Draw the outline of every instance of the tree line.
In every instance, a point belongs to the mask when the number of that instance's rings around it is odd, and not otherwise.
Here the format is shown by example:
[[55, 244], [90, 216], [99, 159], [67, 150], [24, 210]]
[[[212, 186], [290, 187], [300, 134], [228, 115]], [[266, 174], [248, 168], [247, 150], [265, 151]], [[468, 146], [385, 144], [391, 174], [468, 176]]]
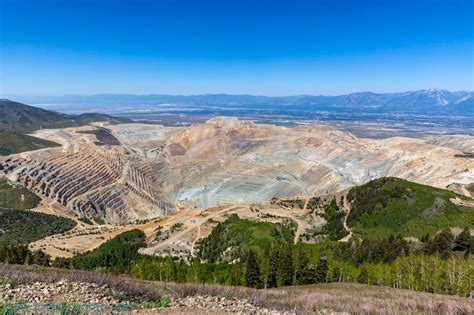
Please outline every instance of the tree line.
[[468, 296], [473, 285], [474, 261], [467, 257], [473, 252], [473, 240], [467, 228], [455, 238], [449, 230], [445, 230], [432, 237], [425, 236], [422, 242], [414, 246], [398, 235], [379, 240], [354, 240], [347, 243], [335, 242], [327, 242], [319, 244], [291, 244], [275, 241], [268, 247], [259, 252], [249, 248], [236, 263], [208, 263], [196, 258], [189, 261], [184, 261], [177, 258], [140, 255], [137, 250], [144, 245], [144, 233], [139, 230], [127, 231], [106, 242], [94, 250], [71, 258], [58, 258], [52, 261], [49, 256], [40, 251], [31, 252], [25, 245], [0, 246], [0, 261], [5, 263], [49, 265], [65, 268], [94, 270], [128, 274], [141, 279], [175, 282], [209, 283], [231, 285], [241, 285], [256, 288], [269, 288], [285, 286], [335, 282], [357, 282], [367, 284], [388, 286], [403, 289]]

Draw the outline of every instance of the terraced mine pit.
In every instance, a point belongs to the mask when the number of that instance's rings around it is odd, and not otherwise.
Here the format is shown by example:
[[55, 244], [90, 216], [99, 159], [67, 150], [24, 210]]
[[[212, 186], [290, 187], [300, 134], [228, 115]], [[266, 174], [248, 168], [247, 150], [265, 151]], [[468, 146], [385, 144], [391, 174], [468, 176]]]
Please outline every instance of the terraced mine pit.
[[[0, 172], [34, 191], [44, 199], [40, 211], [49, 212], [73, 218], [79, 222], [79, 234], [85, 225], [77, 219], [84, 216], [94, 224], [121, 224], [127, 227], [145, 224], [142, 228], [147, 231], [148, 241], [153, 242], [155, 229], [164, 224], [161, 218], [169, 217], [164, 229], [178, 222], [184, 223], [183, 230], [171, 235], [170, 239], [144, 250], [154, 252], [180, 246], [186, 251], [192, 251], [194, 240], [205, 235], [213, 226], [206, 223], [210, 219], [223, 219], [223, 214], [237, 212], [244, 217], [264, 218], [251, 211], [252, 205], [260, 205], [279, 217], [293, 220], [298, 226], [298, 236], [308, 230], [317, 230], [325, 222], [319, 217], [305, 217], [305, 213], [269, 205], [273, 199], [318, 196], [338, 192], [383, 176], [393, 176], [433, 186], [466, 192], [474, 181], [474, 159], [462, 156], [466, 152], [474, 152], [472, 136], [450, 136], [424, 140], [411, 138], [363, 139], [326, 125], [315, 125], [290, 128], [220, 117], [211, 119], [206, 123], [182, 128], [140, 124], [97, 125], [73, 128], [41, 130], [36, 132], [35, 136], [61, 144], [61, 147], [38, 150], [12, 155], [0, 159]], [[97, 143], [96, 130], [106, 127], [119, 144]], [[213, 206], [219, 214], [202, 215], [204, 210]], [[90, 244], [86, 246], [75, 244], [74, 252], [92, 248]], [[92, 241], [96, 243], [101, 241], [97, 238]]]

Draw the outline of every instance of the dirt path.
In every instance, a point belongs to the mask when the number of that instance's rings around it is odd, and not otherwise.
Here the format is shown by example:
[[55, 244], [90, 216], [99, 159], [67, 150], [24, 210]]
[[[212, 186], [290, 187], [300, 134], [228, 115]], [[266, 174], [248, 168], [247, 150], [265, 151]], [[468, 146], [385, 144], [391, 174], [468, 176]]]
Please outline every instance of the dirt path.
[[347, 199], [347, 194], [345, 194], [343, 200], [343, 204], [344, 210], [346, 213], [345, 217], [344, 218], [343, 225], [345, 229], [349, 234], [347, 235], [343, 238], [338, 241], [342, 242], [348, 242], [349, 239], [353, 236], [353, 232], [351, 228], [347, 225], [347, 219], [350, 213], [350, 205]]
[[306, 227], [306, 224], [302, 221], [293, 217], [290, 218], [296, 222], [298, 226], [296, 232], [295, 231], [294, 243], [296, 244], [298, 241], [300, 237], [300, 236], [304, 231]]
[[204, 210], [196, 214], [188, 215], [186, 217], [187, 220], [195, 221], [187, 225], [186, 228], [179, 232], [172, 235], [167, 239], [152, 247], [149, 248], [155, 252], [159, 250], [168, 246], [172, 246], [173, 242], [180, 241], [187, 235], [197, 228], [197, 234], [192, 243], [191, 244], [191, 254], [194, 254], [194, 246], [195, 244], [201, 236], [201, 226], [208, 220], [220, 215], [225, 212], [229, 212], [229, 209], [225, 208], [220, 210], [206, 216], [202, 218], [198, 218], [200, 214], [207, 210]]
[[450, 201], [454, 204], [459, 206], [472, 207], [474, 208], [474, 201], [467, 201], [463, 200], [458, 197], [454, 198], [451, 198]]
[[194, 251], [196, 242], [200, 239], [201, 235], [201, 224], [199, 224], [197, 228], [197, 234], [195, 239], [194, 240], [192, 244], [191, 251], [191, 255], [194, 256]]

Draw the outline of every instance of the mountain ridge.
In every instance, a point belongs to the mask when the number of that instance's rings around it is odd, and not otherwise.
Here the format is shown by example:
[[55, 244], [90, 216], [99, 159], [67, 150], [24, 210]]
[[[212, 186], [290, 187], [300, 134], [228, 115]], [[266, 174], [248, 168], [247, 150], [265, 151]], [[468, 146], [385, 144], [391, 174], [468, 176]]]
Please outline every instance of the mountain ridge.
[[47, 110], [37, 107], [24, 104], [6, 99], [0, 99], [0, 131], [9, 131], [13, 132], [26, 133], [37, 130], [47, 128], [62, 128], [84, 124], [96, 121], [108, 121], [112, 123], [129, 122], [130, 120], [123, 118], [116, 118], [105, 114], [87, 113], [79, 115], [69, 115]]
[[107, 103], [112, 102], [131, 103], [135, 102], [148, 103], [162, 103], [218, 105], [264, 105], [304, 105], [311, 106], [350, 107], [379, 107], [384, 106], [388, 109], [410, 108], [415, 105], [420, 108], [442, 106], [455, 107], [459, 104], [473, 99], [474, 91], [451, 91], [444, 89], [435, 89], [431, 89], [401, 92], [379, 93], [364, 91], [338, 95], [305, 95], [271, 96], [243, 94], [227, 94], [223, 93], [190, 95], [144, 94], [118, 94], [108, 93], [88, 95], [37, 96], [29, 97], [16, 96], [17, 99], [33, 103], [70, 103], [93, 102]]
[[32, 136], [27, 134], [34, 131], [47, 128], [62, 128], [79, 126], [98, 121], [107, 121], [111, 123], [115, 123], [130, 122], [131, 120], [124, 118], [117, 118], [104, 114], [86, 113], [79, 115], [69, 115], [47, 110], [13, 101], [6, 99], [0, 99], [0, 156], [27, 151], [40, 149], [57, 146], [57, 143]]

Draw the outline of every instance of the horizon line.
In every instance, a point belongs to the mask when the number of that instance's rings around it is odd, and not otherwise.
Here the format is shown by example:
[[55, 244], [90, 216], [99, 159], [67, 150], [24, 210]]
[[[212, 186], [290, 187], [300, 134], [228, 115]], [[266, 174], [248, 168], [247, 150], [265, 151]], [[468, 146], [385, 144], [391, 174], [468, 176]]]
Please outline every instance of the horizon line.
[[109, 93], [105, 92], [101, 93], [83, 94], [76, 94], [72, 93], [64, 94], [37, 95], [17, 94], [1, 94], [0, 99], [8, 99], [18, 97], [30, 97], [34, 98], [53, 97], [81, 97], [104, 96], [120, 96], [118, 95], [127, 96], [174, 96], [185, 97], [208, 96], [215, 96], [219, 95], [232, 96], [245, 96], [264, 97], [273, 98], [296, 97], [305, 97], [312, 96], [331, 97], [342, 96], [346, 95], [367, 93], [378, 94], [394, 94], [429, 91], [445, 91], [453, 93], [461, 92], [474, 93], [474, 90], [458, 89], [460, 90], [451, 90], [443, 88], [428, 88], [424, 89], [404, 90], [389, 92], [374, 92], [370, 90], [362, 90], [338, 94], [298, 94], [276, 95], [253, 94], [245, 93], [233, 93], [219, 92], [192, 94], [178, 94], [156, 93], [157, 92], [140, 94], [134, 93]]

